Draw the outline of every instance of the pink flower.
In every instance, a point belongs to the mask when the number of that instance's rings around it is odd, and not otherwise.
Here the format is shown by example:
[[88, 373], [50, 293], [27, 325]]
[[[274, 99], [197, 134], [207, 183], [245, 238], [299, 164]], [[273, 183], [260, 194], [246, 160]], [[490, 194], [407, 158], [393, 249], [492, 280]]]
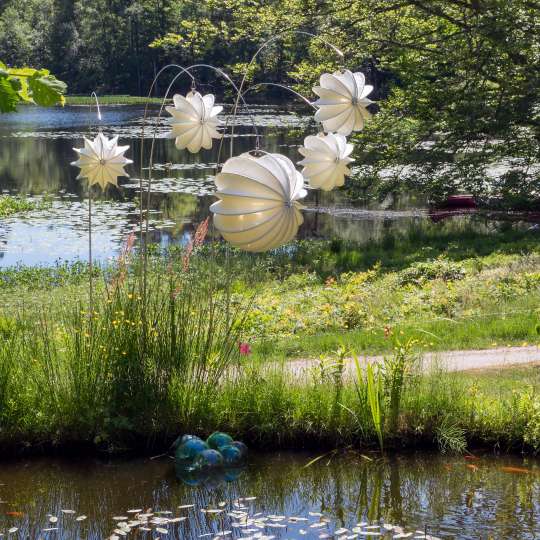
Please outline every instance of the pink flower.
[[239, 351], [241, 355], [247, 356], [251, 354], [251, 348], [249, 344], [248, 343], [240, 342], [239, 345]]

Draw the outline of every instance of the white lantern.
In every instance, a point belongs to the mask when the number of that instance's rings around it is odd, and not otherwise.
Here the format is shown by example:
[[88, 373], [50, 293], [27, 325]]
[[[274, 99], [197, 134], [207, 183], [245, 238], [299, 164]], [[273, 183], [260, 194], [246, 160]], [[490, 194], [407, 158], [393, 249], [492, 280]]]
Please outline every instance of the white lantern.
[[212, 139], [217, 139], [223, 136], [216, 130], [220, 123], [218, 115], [224, 107], [214, 106], [215, 98], [211, 93], [203, 96], [198, 92], [189, 92], [185, 97], [178, 94], [173, 96], [174, 106], [169, 106], [165, 109], [173, 116], [169, 120], [172, 130], [168, 136], [175, 139], [176, 148], [183, 149], [187, 148], [189, 152], [196, 153], [202, 148], [208, 149], [212, 148]]
[[260, 157], [244, 154], [226, 161], [221, 172], [215, 178], [219, 200], [211, 205], [210, 209], [214, 214], [214, 224], [225, 239], [233, 245], [247, 251], [260, 252], [276, 248], [292, 240], [296, 235], [299, 227], [303, 222], [301, 211], [303, 207], [298, 201], [306, 195], [303, 178], [289, 158], [279, 154], [265, 154]]
[[315, 115], [315, 119], [322, 123], [325, 132], [335, 132], [348, 136], [351, 132], [362, 130], [366, 120], [371, 116], [366, 107], [373, 102], [367, 97], [374, 88], [370, 85], [365, 85], [365, 76], [359, 72], [354, 74], [348, 70], [331, 74], [323, 74], [320, 78], [320, 86], [313, 86], [313, 90], [320, 98], [313, 104], [319, 108]]
[[129, 148], [129, 146], [117, 146], [118, 137], [114, 137], [110, 140], [100, 132], [92, 142], [84, 137], [84, 148], [80, 149], [73, 148], [79, 155], [79, 159], [71, 164], [81, 169], [78, 178], [87, 178], [89, 185], [98, 184], [103, 190], [108, 183], [116, 186], [118, 176], [129, 176], [124, 169], [125, 165], [132, 163], [132, 161], [123, 155]]
[[347, 143], [347, 139], [343, 135], [339, 134], [330, 133], [326, 135], [320, 134], [317, 136], [309, 136], [304, 139], [304, 146], [299, 148], [299, 151], [305, 158], [297, 163], [304, 166], [303, 173], [304, 177], [308, 179], [310, 187], [327, 191], [332, 190], [335, 186], [344, 186], [345, 175], [350, 175], [350, 170], [347, 165], [355, 160], [349, 157], [353, 149], [353, 145]]

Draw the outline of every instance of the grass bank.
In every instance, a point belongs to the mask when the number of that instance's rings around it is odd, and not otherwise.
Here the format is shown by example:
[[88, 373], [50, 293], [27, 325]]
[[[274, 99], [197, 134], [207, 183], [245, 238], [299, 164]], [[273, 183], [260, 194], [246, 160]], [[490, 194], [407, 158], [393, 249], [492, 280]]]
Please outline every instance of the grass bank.
[[[98, 96], [101, 105], [136, 105], [149, 103], [154, 104], [160, 104], [163, 100], [160, 98], [149, 98], [145, 96], [117, 95], [106, 95], [102, 96]], [[95, 105], [95, 98], [88, 96], [77, 96], [74, 95], [70, 96], [66, 96], [66, 105]]]
[[[207, 433], [216, 429], [231, 431], [255, 446], [293, 448], [309, 446], [373, 448], [380, 446], [389, 449], [436, 447], [443, 451], [464, 451], [479, 445], [511, 451], [536, 452], [540, 447], [540, 385], [537, 368], [523, 368], [494, 374], [419, 373], [417, 357], [424, 349], [471, 347], [480, 344], [538, 342], [538, 307], [540, 303], [540, 261], [537, 232], [509, 230], [488, 234], [454, 230], [445, 237], [412, 231], [397, 240], [355, 245], [338, 242], [299, 242], [277, 253], [256, 256], [228, 250], [221, 245], [189, 243], [187, 248], [151, 254], [146, 284], [140, 279], [137, 254], [126, 253], [113, 265], [95, 270], [93, 302], [89, 305], [87, 266], [81, 263], [47, 268], [18, 268], [0, 272], [3, 303], [0, 314], [0, 444], [5, 448], [49, 448], [73, 443], [107, 451], [163, 448], [180, 432]], [[354, 381], [344, 377], [343, 358], [348, 354], [366, 352], [387, 352], [384, 364], [372, 371], [359, 370]], [[311, 355], [321, 360], [296, 379], [280, 360], [297, 355]], [[254, 352], [246, 356], [238, 344], [247, 342]]]
[[[400, 237], [391, 237], [361, 245], [335, 241], [301, 241], [273, 254], [251, 255], [213, 245], [201, 248], [201, 259], [211, 252], [220, 271], [227, 269], [232, 300], [239, 302], [254, 298], [242, 332], [242, 339], [250, 344], [254, 357], [263, 361], [329, 355], [341, 346], [363, 354], [380, 354], [393, 350], [389, 336], [407, 336], [417, 340], [423, 349], [434, 351], [540, 344], [540, 240], [538, 231], [522, 231], [510, 228], [486, 232], [460, 227], [442, 234], [440, 229], [412, 230]], [[53, 312], [69, 304], [74, 305], [86, 298], [87, 269], [82, 262], [45, 268], [21, 267], [0, 271], [0, 284], [5, 310], [18, 311], [24, 308], [29, 318], [44, 305]], [[151, 273], [158, 278], [169, 266], [181, 271], [184, 253], [178, 248], [161, 254], [155, 247], [151, 261]], [[96, 287], [101, 287], [110, 272], [106, 268], [96, 271]]]

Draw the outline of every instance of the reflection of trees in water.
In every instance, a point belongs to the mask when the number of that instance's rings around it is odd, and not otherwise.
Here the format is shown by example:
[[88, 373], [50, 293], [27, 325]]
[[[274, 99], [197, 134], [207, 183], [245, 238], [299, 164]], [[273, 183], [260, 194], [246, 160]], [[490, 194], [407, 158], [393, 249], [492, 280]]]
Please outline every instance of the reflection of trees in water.
[[[9, 492], [10, 509], [26, 513], [20, 520], [0, 515], [0, 528], [6, 528], [18, 520], [31, 539], [39, 537], [38, 531], [47, 525], [47, 513], [61, 516], [60, 509], [73, 509], [90, 517], [81, 524], [80, 536], [72, 516], [64, 516], [65, 528], [58, 538], [65, 540], [82, 537], [93, 539], [103, 538], [113, 531], [112, 516], [122, 516], [130, 508], [176, 511], [178, 505], [196, 503], [199, 509], [189, 511], [190, 520], [171, 527], [170, 538], [197, 538], [201, 534], [230, 528], [231, 519], [223, 514], [216, 517], [201, 514], [200, 508], [216, 508], [220, 501], [231, 501], [239, 497], [256, 496], [252, 509], [266, 514], [305, 515], [310, 511], [321, 511], [333, 520], [333, 525], [350, 527], [360, 521], [379, 520], [403, 526], [409, 530], [423, 529], [425, 524], [435, 535], [440, 528], [466, 538], [505, 537], [533, 538], [538, 536], [540, 519], [540, 481], [537, 474], [510, 475], [500, 470], [503, 459], [482, 459], [477, 471], [471, 471], [461, 457], [428, 456], [394, 457], [370, 462], [359, 457], [322, 460], [304, 469], [309, 457], [296, 454], [274, 454], [260, 457], [233, 483], [217, 482], [191, 488], [175, 478], [172, 461], [130, 461], [105, 464], [90, 460], [72, 461], [37, 460], [4, 465], [1, 472], [3, 482]], [[289, 538], [296, 529], [292, 525], [287, 532], [270, 532]]]
[[31, 138], [3, 138], [0, 147], [0, 189], [18, 190], [21, 194], [40, 194], [44, 192], [58, 192], [62, 189], [77, 190], [75, 179], [78, 173], [68, 164], [73, 160], [72, 141], [59, 139]]

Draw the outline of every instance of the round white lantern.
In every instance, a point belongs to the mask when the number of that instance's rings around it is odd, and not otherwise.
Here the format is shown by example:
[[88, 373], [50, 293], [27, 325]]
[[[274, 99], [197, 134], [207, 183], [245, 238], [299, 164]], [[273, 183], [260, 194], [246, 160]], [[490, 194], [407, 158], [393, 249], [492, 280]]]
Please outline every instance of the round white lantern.
[[187, 148], [189, 152], [196, 153], [202, 148], [208, 149], [212, 148], [212, 139], [218, 139], [223, 136], [216, 130], [221, 123], [218, 116], [224, 107], [214, 106], [215, 98], [211, 93], [203, 96], [198, 92], [189, 92], [185, 97], [176, 93], [173, 97], [174, 106], [169, 106], [165, 109], [173, 116], [169, 120], [172, 130], [169, 134], [170, 138], [175, 138], [176, 147], [180, 149]]
[[265, 154], [257, 158], [247, 153], [226, 161], [222, 170], [215, 178], [219, 200], [211, 205], [210, 209], [214, 214], [214, 224], [226, 241], [246, 251], [257, 252], [267, 251], [278, 247], [292, 240], [296, 235], [299, 227], [303, 222], [301, 211], [303, 207], [298, 201], [306, 195], [303, 178], [289, 158], [279, 154]]
[[109, 139], [100, 132], [93, 141], [84, 137], [84, 148], [80, 149], [73, 148], [79, 155], [79, 159], [71, 164], [80, 168], [80, 172], [77, 178], [86, 178], [89, 185], [98, 184], [103, 190], [108, 183], [116, 186], [118, 177], [121, 176], [129, 176], [124, 169], [125, 165], [132, 163], [132, 161], [123, 155], [129, 148], [129, 146], [118, 146], [118, 136]]
[[315, 119], [322, 123], [325, 132], [335, 132], [348, 136], [351, 132], [362, 130], [366, 121], [370, 116], [367, 106], [373, 102], [366, 97], [373, 91], [373, 86], [365, 84], [365, 77], [361, 72], [353, 73], [348, 70], [331, 74], [323, 74], [320, 78], [320, 86], [313, 86], [313, 90], [320, 98], [313, 104], [319, 108], [315, 115]]
[[297, 163], [304, 166], [303, 173], [304, 177], [308, 179], [310, 187], [327, 191], [344, 185], [345, 175], [349, 175], [351, 172], [347, 165], [355, 160], [349, 157], [353, 150], [353, 145], [347, 143], [347, 139], [343, 135], [339, 134], [330, 133], [326, 135], [322, 134], [315, 136], [309, 136], [305, 138], [303, 147], [299, 147], [299, 151], [305, 158]]

